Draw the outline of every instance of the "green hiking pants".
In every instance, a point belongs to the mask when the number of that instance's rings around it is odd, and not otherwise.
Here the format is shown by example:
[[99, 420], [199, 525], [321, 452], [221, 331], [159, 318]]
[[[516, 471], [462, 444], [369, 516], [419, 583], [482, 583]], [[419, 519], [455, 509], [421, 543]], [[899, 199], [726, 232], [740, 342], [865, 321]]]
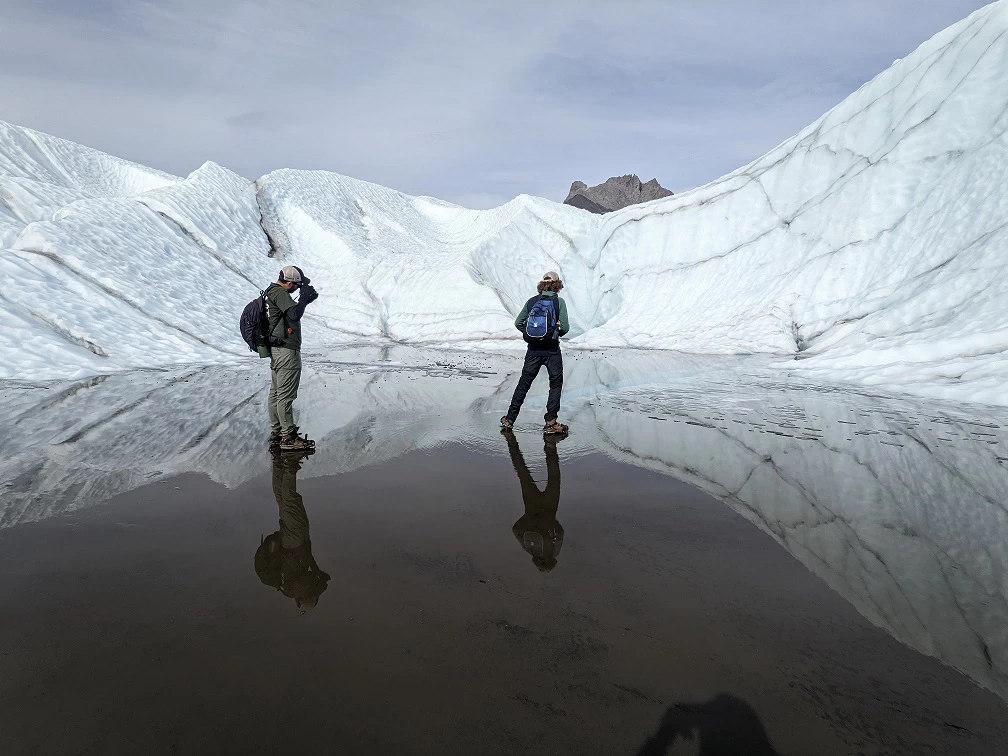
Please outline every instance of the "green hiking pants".
[[286, 434], [293, 433], [295, 426], [292, 405], [297, 396], [301, 373], [301, 360], [300, 351], [281, 347], [271, 347], [271, 385], [268, 402], [268, 409], [271, 431]]

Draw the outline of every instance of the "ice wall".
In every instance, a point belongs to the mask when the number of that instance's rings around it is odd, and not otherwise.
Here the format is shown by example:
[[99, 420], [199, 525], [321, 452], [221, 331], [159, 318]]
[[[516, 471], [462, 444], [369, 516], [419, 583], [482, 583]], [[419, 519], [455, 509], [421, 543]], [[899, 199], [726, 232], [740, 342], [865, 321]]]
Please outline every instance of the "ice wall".
[[600, 217], [527, 195], [492, 211], [473, 211], [322, 171], [276, 171], [252, 183], [210, 162], [183, 180], [52, 137], [0, 123], [0, 274], [25, 284], [0, 294], [0, 316], [12, 326], [0, 331], [0, 378], [49, 378], [112, 372], [134, 366], [236, 360], [247, 354], [234, 326], [241, 308], [285, 263], [300, 264], [323, 292], [305, 324], [308, 343], [328, 346], [357, 342], [494, 347], [520, 344], [510, 322], [544, 270], [556, 269], [564, 279], [572, 324], [571, 347], [669, 349], [700, 353], [766, 353], [778, 357], [783, 367], [821, 379], [885, 385], [930, 395], [1008, 404], [1008, 288], [1002, 251], [1008, 226], [1008, 0], [1001, 0], [946, 30], [894, 65], [795, 137], [743, 169], [702, 188]]
[[1008, 344], [1008, 293], [1003, 274], [1008, 208], [1006, 127], [1008, 123], [1008, 4], [994, 3], [925, 43], [788, 142], [746, 167], [704, 188], [641, 208], [631, 208], [605, 220], [599, 235], [599, 279], [614, 282], [613, 294], [602, 306], [607, 319], [584, 339], [598, 345], [660, 346], [701, 351], [792, 351], [809, 360], [798, 369], [854, 377], [863, 382], [944, 384], [954, 394], [956, 382], [973, 383], [972, 397], [1004, 403], [1005, 350]]
[[52, 137], [0, 123], [0, 228], [5, 248], [0, 251], [0, 276], [10, 283], [0, 295], [0, 315], [8, 326], [0, 331], [0, 377], [28, 379], [113, 372], [122, 368], [240, 358], [245, 348], [235, 341], [231, 313], [239, 312], [275, 267], [267, 257], [268, 243], [258, 224], [259, 212], [250, 183], [228, 170], [209, 162], [184, 179], [167, 176]]

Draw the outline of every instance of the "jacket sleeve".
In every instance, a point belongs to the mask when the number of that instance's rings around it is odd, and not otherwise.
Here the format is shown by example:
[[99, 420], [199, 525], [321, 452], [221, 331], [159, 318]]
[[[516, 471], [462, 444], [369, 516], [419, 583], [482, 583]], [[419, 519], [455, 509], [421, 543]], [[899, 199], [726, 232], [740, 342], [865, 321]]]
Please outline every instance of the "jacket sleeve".
[[528, 303], [526, 302], [522, 309], [516, 318], [514, 324], [516, 328], [520, 331], [524, 331], [525, 326], [528, 315]]
[[289, 320], [296, 322], [301, 319], [308, 304], [304, 299], [300, 299], [300, 301], [286, 311], [286, 315]]
[[287, 321], [296, 322], [300, 320], [308, 303], [302, 299], [296, 303], [287, 291], [281, 289], [275, 295], [274, 302], [278, 310], [283, 314]]
[[559, 336], [564, 336], [569, 330], [569, 324], [566, 303], [558, 295], [559, 305]]

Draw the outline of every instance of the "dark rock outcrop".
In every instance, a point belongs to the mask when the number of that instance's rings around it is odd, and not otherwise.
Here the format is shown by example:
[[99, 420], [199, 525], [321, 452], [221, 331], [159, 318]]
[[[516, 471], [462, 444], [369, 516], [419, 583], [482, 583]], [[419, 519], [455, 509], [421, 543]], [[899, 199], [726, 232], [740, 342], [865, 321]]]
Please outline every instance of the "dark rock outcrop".
[[580, 181], [573, 182], [569, 194], [563, 203], [599, 214], [602, 214], [632, 205], [672, 195], [673, 193], [660, 185], [656, 178], [644, 183], [634, 174], [611, 178], [601, 184], [591, 187]]

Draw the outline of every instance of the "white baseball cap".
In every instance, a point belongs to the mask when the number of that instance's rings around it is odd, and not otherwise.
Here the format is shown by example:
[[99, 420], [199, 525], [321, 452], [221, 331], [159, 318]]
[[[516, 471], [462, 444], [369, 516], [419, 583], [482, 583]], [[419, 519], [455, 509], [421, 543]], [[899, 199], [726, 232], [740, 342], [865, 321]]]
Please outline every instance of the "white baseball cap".
[[310, 279], [303, 275], [303, 271], [297, 266], [290, 265], [282, 268], [280, 275], [280, 279], [285, 282], [291, 282], [303, 285], [307, 285], [310, 283]]

